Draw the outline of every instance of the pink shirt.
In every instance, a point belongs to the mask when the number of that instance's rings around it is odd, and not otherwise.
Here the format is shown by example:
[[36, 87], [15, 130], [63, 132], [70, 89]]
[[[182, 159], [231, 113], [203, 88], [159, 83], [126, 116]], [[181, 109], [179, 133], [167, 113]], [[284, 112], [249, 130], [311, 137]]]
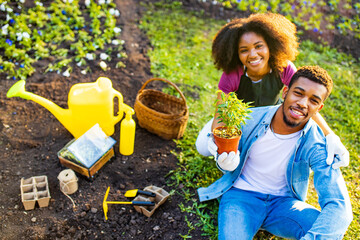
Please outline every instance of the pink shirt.
[[[238, 69], [228, 74], [224, 72], [221, 77], [219, 82], [218, 87], [221, 90], [225, 93], [234, 92], [238, 90], [238, 87], [240, 83], [241, 76], [243, 75], [243, 71], [242, 67], [239, 67]], [[292, 62], [289, 61], [289, 65], [285, 68], [280, 77], [281, 77], [281, 80], [287, 87], [292, 77], [297, 70], [295, 66]]]

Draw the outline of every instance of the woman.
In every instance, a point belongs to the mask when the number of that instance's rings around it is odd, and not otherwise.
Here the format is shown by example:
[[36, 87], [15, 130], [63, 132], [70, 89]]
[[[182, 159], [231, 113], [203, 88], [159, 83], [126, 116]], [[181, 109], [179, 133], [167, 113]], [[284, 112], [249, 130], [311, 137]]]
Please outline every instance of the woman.
[[[296, 35], [296, 26], [283, 16], [278, 14], [270, 13], [256, 14], [251, 15], [247, 18], [236, 19], [222, 27], [215, 37], [212, 46], [212, 56], [214, 60], [215, 66], [223, 71], [218, 87], [225, 93], [236, 92], [239, 99], [243, 99], [246, 102], [252, 102], [253, 107], [264, 106], [277, 104], [281, 102], [280, 93], [284, 85], [288, 85], [292, 76], [296, 72], [296, 68], [292, 62], [298, 54], [298, 41]], [[334, 134], [320, 114], [316, 114], [313, 119], [321, 128], [327, 139], [328, 149], [328, 164], [332, 164], [334, 153], [339, 154], [341, 162], [333, 164], [333, 167], [347, 166], [349, 162], [349, 153], [343, 145], [338, 137]], [[201, 131], [196, 142], [196, 146], [199, 153], [205, 156], [212, 154], [208, 151], [208, 139], [207, 135], [215, 128], [222, 125], [217, 119], [218, 115], [216, 112], [214, 118], [217, 121], [210, 120]], [[217, 99], [221, 99], [219, 94]]]

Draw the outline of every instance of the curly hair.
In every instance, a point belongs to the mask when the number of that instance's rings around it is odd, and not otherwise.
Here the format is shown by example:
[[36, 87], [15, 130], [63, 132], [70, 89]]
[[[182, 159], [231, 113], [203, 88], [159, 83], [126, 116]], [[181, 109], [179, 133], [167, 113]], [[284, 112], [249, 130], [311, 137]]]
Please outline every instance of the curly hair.
[[241, 18], [235, 19], [223, 26], [215, 36], [212, 45], [212, 55], [216, 68], [220, 69], [227, 73], [231, 72], [243, 65], [240, 60], [238, 54], [239, 43], [242, 35], [249, 32], [253, 32], [263, 37], [267, 44], [270, 52], [269, 65], [274, 71], [281, 73], [288, 64], [288, 61], [294, 61], [298, 53], [298, 39], [296, 35], [296, 26], [290, 21], [282, 15], [273, 13], [259, 13], [250, 15], [248, 18]]
[[314, 82], [321, 84], [326, 87], [327, 91], [327, 95], [325, 97], [324, 102], [326, 99], [330, 94], [332, 90], [333, 86], [333, 81], [331, 77], [327, 72], [327, 71], [322, 68], [318, 66], [304, 66], [300, 68], [299, 68], [295, 74], [293, 76], [290, 81], [288, 88], [290, 89], [293, 84], [301, 77], [307, 78], [308, 79]]

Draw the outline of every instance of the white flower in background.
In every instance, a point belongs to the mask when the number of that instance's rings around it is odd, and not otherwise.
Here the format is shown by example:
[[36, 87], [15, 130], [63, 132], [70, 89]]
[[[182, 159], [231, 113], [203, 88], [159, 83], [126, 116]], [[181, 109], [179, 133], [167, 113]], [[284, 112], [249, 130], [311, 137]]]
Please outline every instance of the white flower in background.
[[121, 32], [121, 29], [119, 27], [115, 27], [113, 30], [116, 34]]
[[109, 8], [109, 13], [114, 16], [117, 17], [121, 16], [120, 15], [120, 14], [119, 10], [112, 8], [110, 10]]
[[107, 60], [109, 57], [109, 55], [105, 53], [101, 53], [100, 56], [101, 59], [103, 60]]
[[112, 40], [112, 44], [115, 45], [119, 45], [120, 44], [118, 40], [114, 39], [116, 40]]
[[82, 58], [77, 64], [77, 66], [82, 67], [80, 66], [86, 65], [86, 61]]
[[91, 1], [89, 0], [85, 0], [85, 3], [86, 7], [89, 7], [91, 3]]
[[69, 69], [67, 69], [62, 75], [66, 77], [69, 77], [70, 75]]
[[102, 70], [105, 71], [107, 70], [107, 64], [103, 61], [102, 60], [99, 64]]
[[105, 0], [99, 0], [98, 3], [100, 5], [101, 5], [105, 4]]
[[113, 1], [111, 0], [107, 0], [106, 3], [109, 4]]
[[120, 40], [120, 44], [122, 45], [126, 42], [124, 40]]
[[0, 6], [0, 10], [2, 11], [6, 11], [5, 3], [2, 3]]
[[23, 38], [30, 38], [30, 36], [28, 32], [23, 32], [22, 35]]
[[86, 55], [86, 59], [90, 60], [94, 60], [94, 55], [90, 53], [87, 53]]
[[14, 10], [10, 7], [7, 7], [6, 10], [7, 12], [12, 13], [13, 11]]
[[36, 2], [34, 3], [38, 6], [43, 6], [43, 3], [39, 2]]
[[86, 75], [87, 71], [85, 70], [83, 70], [80, 72], [84, 75]]
[[23, 37], [22, 33], [18, 32], [16, 34], [17, 37], [17, 41], [21, 41]]
[[25, 0], [19, 0], [21, 4], [22, 3], [25, 3]]
[[9, 25], [7, 24], [3, 26], [2, 29], [2, 33], [3, 35], [7, 35], [8, 33], [8, 29]]
[[12, 19], [8, 13], [6, 16], [6, 21], [10, 21], [8, 20]]
[[72, 0], [63, 0], [64, 3], [69, 2], [67, 3], [72, 3], [74, 1]]

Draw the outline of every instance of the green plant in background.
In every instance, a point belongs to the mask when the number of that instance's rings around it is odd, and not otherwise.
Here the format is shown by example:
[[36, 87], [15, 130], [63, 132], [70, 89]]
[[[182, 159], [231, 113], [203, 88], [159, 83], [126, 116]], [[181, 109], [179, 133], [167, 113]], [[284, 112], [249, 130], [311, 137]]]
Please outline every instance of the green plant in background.
[[[211, 59], [211, 42], [213, 37], [225, 22], [206, 19], [199, 13], [186, 13], [181, 10], [181, 3], [174, 1], [165, 1], [157, 4], [148, 6], [148, 10], [142, 20], [140, 27], [147, 32], [153, 48], [148, 54], [151, 60], [151, 70], [155, 76], [167, 78], [179, 85], [187, 98], [190, 114], [188, 125], [184, 137], [176, 141], [179, 151], [173, 153], [179, 158], [179, 168], [169, 173], [170, 180], [169, 185], [174, 186], [183, 185], [182, 191], [175, 192], [184, 198], [184, 202], [180, 203], [180, 210], [188, 214], [194, 214], [198, 215], [198, 221], [191, 226], [202, 229], [204, 236], [209, 239], [217, 239], [217, 219], [218, 201], [199, 203], [195, 189], [209, 185], [221, 176], [221, 172], [217, 170], [215, 163], [211, 158], [199, 156], [194, 145], [199, 131], [213, 115], [215, 110], [212, 103], [217, 96], [214, 96], [221, 73], [215, 69]], [[347, 184], [353, 207], [354, 219], [344, 239], [357, 239], [360, 234], [360, 198], [358, 181], [359, 177], [360, 153], [360, 94], [360, 64], [350, 56], [339, 53], [335, 49], [308, 41], [301, 43], [299, 56], [295, 62], [295, 66], [312, 65], [319, 65], [327, 70], [334, 80], [334, 89], [321, 113], [333, 130], [338, 134], [349, 151], [351, 160], [350, 166], [341, 169]], [[315, 191], [311, 184], [308, 196], [308, 202], [314, 205], [318, 202]], [[254, 239], [280, 239], [263, 232], [259, 232]], [[183, 237], [190, 238], [191, 231]], [[196, 89], [196, 94], [191, 90]], [[294, 0], [289, 0], [292, 4]]]
[[246, 103], [242, 100], [238, 99], [235, 92], [231, 92], [228, 94], [226, 94], [220, 90], [218, 90], [217, 93], [220, 93], [221, 101], [217, 98], [214, 105], [218, 107], [217, 108], [218, 117], [217, 118], [219, 123], [224, 123], [226, 128], [221, 129], [216, 131], [216, 135], [223, 138], [232, 138], [230, 137], [241, 135], [241, 128], [245, 123], [245, 119], [249, 119], [249, 115], [252, 111], [249, 109], [250, 103]]
[[[210, 2], [213, 4], [222, 4], [224, 7], [237, 9], [241, 11], [247, 11], [254, 13], [270, 11], [282, 14], [299, 26], [304, 27], [305, 30], [311, 30], [321, 35], [325, 29], [329, 29], [338, 30], [342, 35], [352, 34], [356, 38], [360, 38], [360, 18], [359, 20], [360, 7], [360, 3], [354, 3], [350, 0], [346, 0], [344, 4], [340, 4], [339, 0], [320, 1], [310, 0], [298, 1], [294, 0], [220, 0], [216, 1], [208, 0], [201, 0], [204, 2]], [[340, 11], [349, 14], [346, 16], [341, 16], [338, 14]], [[322, 15], [320, 9], [326, 9], [326, 16]], [[328, 24], [323, 24], [326, 26], [321, 28], [321, 24], [324, 20], [328, 21]], [[336, 29], [332, 27], [336, 25]]]
[[[111, 0], [102, 3], [94, 1], [87, 1], [79, 3], [79, 0], [54, 0], [49, 6], [45, 7], [41, 1], [35, 0], [35, 7], [25, 10], [23, 7], [23, 1], [16, 2], [0, 1], [0, 14], [6, 15], [5, 19], [0, 20], [0, 52], [3, 57], [0, 63], [0, 71], [6, 74], [8, 78], [17, 79], [25, 79], [30, 76], [35, 70], [32, 65], [37, 61], [42, 59], [51, 58], [50, 62], [45, 71], [54, 71], [68, 77], [75, 64], [85, 73], [89, 71], [87, 66], [90, 61], [102, 61], [96, 56], [105, 52], [108, 54], [114, 54], [118, 60], [118, 64], [114, 65], [116, 67], [123, 67], [121, 60], [127, 56], [123, 52], [122, 44], [124, 44], [123, 40], [118, 39], [121, 32], [120, 28], [116, 26], [116, 19], [120, 14], [115, 5]], [[110, 63], [111, 59], [110, 57], [105, 60], [101, 59]], [[80, 6], [86, 10], [80, 10]], [[84, 21], [87, 17], [90, 21]]]

